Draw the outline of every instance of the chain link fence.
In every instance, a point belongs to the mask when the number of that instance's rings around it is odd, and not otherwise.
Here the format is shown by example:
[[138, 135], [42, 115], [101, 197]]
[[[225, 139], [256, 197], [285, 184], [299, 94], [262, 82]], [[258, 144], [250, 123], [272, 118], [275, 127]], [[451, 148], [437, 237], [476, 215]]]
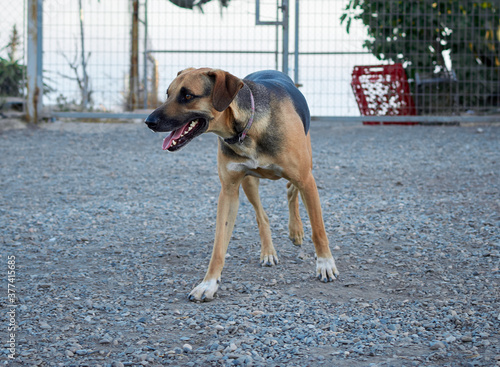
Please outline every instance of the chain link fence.
[[[385, 113], [415, 115], [413, 121], [445, 117], [464, 117], [494, 116], [500, 112], [500, 7], [496, 1], [457, 0], [453, 1], [333, 0], [172, 0], [43, 0], [43, 72], [44, 90], [43, 103], [46, 114], [69, 113], [119, 113], [152, 109], [164, 100], [166, 88], [180, 69], [205, 66], [224, 69], [240, 77], [261, 69], [285, 69], [306, 96], [314, 116], [337, 118], [359, 118], [360, 114], [374, 116]], [[25, 4], [5, 1], [0, 2], [0, 58], [8, 58], [8, 44], [15, 23], [18, 34], [24, 34]], [[395, 79], [376, 67], [399, 64], [404, 72]], [[361, 70], [368, 70], [366, 75], [354, 75]], [[23, 54], [22, 41], [16, 54]]]
[[[221, 68], [241, 77], [260, 69], [283, 69], [285, 62], [289, 64], [289, 74], [301, 88], [308, 99], [313, 114], [319, 116], [359, 116], [358, 108], [350, 87], [350, 74], [355, 64], [376, 62], [375, 58], [362, 47], [362, 40], [367, 32], [360, 27], [349, 35], [341, 29], [340, 18], [345, 2], [318, 0], [301, 1], [299, 20], [295, 1], [287, 1], [285, 14], [283, 0], [256, 0], [208, 1], [153, 0], [100, 2], [96, 0], [63, 2], [56, 0], [44, 0], [44, 76], [52, 90], [45, 98], [45, 107], [53, 111], [76, 111], [119, 112], [153, 108], [164, 99], [165, 90], [178, 71], [188, 67], [207, 67]], [[283, 37], [289, 37], [289, 56], [284, 60]], [[289, 35], [285, 35], [283, 21], [287, 18]]]
[[496, 1], [457, 0], [451, 1], [394, 1], [382, 0], [364, 1], [348, 0], [342, 19], [342, 23], [348, 31], [351, 22], [361, 21], [369, 34], [364, 43], [365, 48], [384, 63], [401, 63], [404, 67], [418, 115], [470, 115], [495, 114], [500, 112], [500, 3]]

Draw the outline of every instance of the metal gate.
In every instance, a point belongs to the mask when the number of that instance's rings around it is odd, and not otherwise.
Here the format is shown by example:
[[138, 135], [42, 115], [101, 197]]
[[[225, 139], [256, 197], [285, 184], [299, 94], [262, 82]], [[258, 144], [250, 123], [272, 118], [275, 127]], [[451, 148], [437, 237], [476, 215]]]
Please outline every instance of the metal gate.
[[[290, 7], [289, 0], [276, 0], [275, 4], [268, 1], [264, 4], [265, 0], [255, 0], [255, 26], [271, 26], [275, 27], [275, 33], [276, 49], [273, 51], [239, 50], [177, 50], [173, 49], [169, 50], [156, 50], [147, 48], [147, 36], [148, 32], [147, 11], [147, 0], [146, 0], [144, 16], [145, 35], [144, 46], [145, 50], [144, 57], [143, 85], [147, 88], [149, 75], [148, 76], [147, 60], [152, 58], [153, 54], [168, 53], [188, 53], [193, 54], [197, 53], [214, 54], [240, 55], [259, 54], [270, 54], [275, 56], [275, 62], [274, 69], [280, 70], [289, 76], [289, 60], [290, 56], [289, 47], [290, 31], [289, 27]], [[299, 22], [299, 0], [295, 0], [295, 27], [293, 35], [295, 40], [294, 57], [294, 80], [296, 85], [300, 85], [298, 78], [299, 46], [298, 32]], [[267, 20], [261, 19], [261, 14], [266, 13], [268, 18], [275, 9], [275, 19], [271, 20]], [[143, 106], [146, 110], [150, 104], [148, 98], [147, 89], [144, 95]], [[266, 5], [267, 10], [261, 9]], [[281, 53], [281, 64], [279, 59]], [[153, 101], [153, 105], [157, 101]]]

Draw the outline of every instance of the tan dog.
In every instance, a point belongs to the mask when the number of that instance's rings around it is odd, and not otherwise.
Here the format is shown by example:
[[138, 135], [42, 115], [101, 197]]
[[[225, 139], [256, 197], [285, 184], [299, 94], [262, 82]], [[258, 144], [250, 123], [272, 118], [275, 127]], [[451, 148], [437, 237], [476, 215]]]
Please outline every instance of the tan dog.
[[309, 130], [310, 116], [305, 98], [286, 75], [276, 71], [264, 71], [253, 73], [242, 80], [222, 70], [192, 68], [181, 71], [168, 88], [166, 102], [152, 113], [145, 121], [149, 128], [156, 132], [172, 132], [164, 139], [163, 150], [174, 151], [180, 149], [197, 136], [205, 132], [213, 132], [219, 136], [218, 171], [221, 182], [221, 189], [218, 202], [215, 239], [211, 260], [205, 278], [189, 295], [191, 301], [208, 301], [213, 299], [219, 285], [226, 254], [239, 206], [239, 189], [241, 184], [248, 199], [255, 209], [261, 241], [261, 265], [272, 266], [278, 264], [278, 257], [272, 242], [268, 217], [262, 207], [258, 191], [260, 178], [275, 179], [285, 178], [288, 182], [289, 230], [290, 238], [295, 245], [302, 245], [304, 233], [299, 213], [298, 193], [300, 193], [308, 213], [312, 228], [312, 238], [317, 256], [316, 275], [323, 282], [333, 281], [339, 274], [332, 256], [324, 226], [317, 187], [312, 172], [312, 156]]

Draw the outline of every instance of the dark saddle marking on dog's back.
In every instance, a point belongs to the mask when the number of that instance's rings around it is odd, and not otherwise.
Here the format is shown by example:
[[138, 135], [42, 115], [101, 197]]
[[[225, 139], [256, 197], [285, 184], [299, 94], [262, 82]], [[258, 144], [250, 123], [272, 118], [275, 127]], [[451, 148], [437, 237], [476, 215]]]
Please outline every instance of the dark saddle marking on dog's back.
[[273, 70], [267, 70], [263, 71], [259, 71], [251, 74], [245, 77], [244, 80], [248, 80], [261, 85], [277, 94], [279, 96], [284, 94], [291, 99], [297, 113], [300, 117], [304, 126], [305, 133], [307, 136], [310, 124], [310, 112], [305, 98], [301, 92], [297, 88], [289, 77], [281, 72]]

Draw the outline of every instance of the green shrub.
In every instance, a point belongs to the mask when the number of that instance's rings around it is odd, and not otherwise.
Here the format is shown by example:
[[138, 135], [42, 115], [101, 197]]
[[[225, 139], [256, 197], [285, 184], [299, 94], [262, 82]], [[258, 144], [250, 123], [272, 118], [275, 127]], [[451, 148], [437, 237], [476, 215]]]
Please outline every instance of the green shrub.
[[14, 97], [18, 97], [23, 95], [23, 82], [24, 78], [25, 66], [18, 63], [18, 61], [12, 61], [4, 59], [0, 57], [0, 96], [6, 97], [7, 96]]

